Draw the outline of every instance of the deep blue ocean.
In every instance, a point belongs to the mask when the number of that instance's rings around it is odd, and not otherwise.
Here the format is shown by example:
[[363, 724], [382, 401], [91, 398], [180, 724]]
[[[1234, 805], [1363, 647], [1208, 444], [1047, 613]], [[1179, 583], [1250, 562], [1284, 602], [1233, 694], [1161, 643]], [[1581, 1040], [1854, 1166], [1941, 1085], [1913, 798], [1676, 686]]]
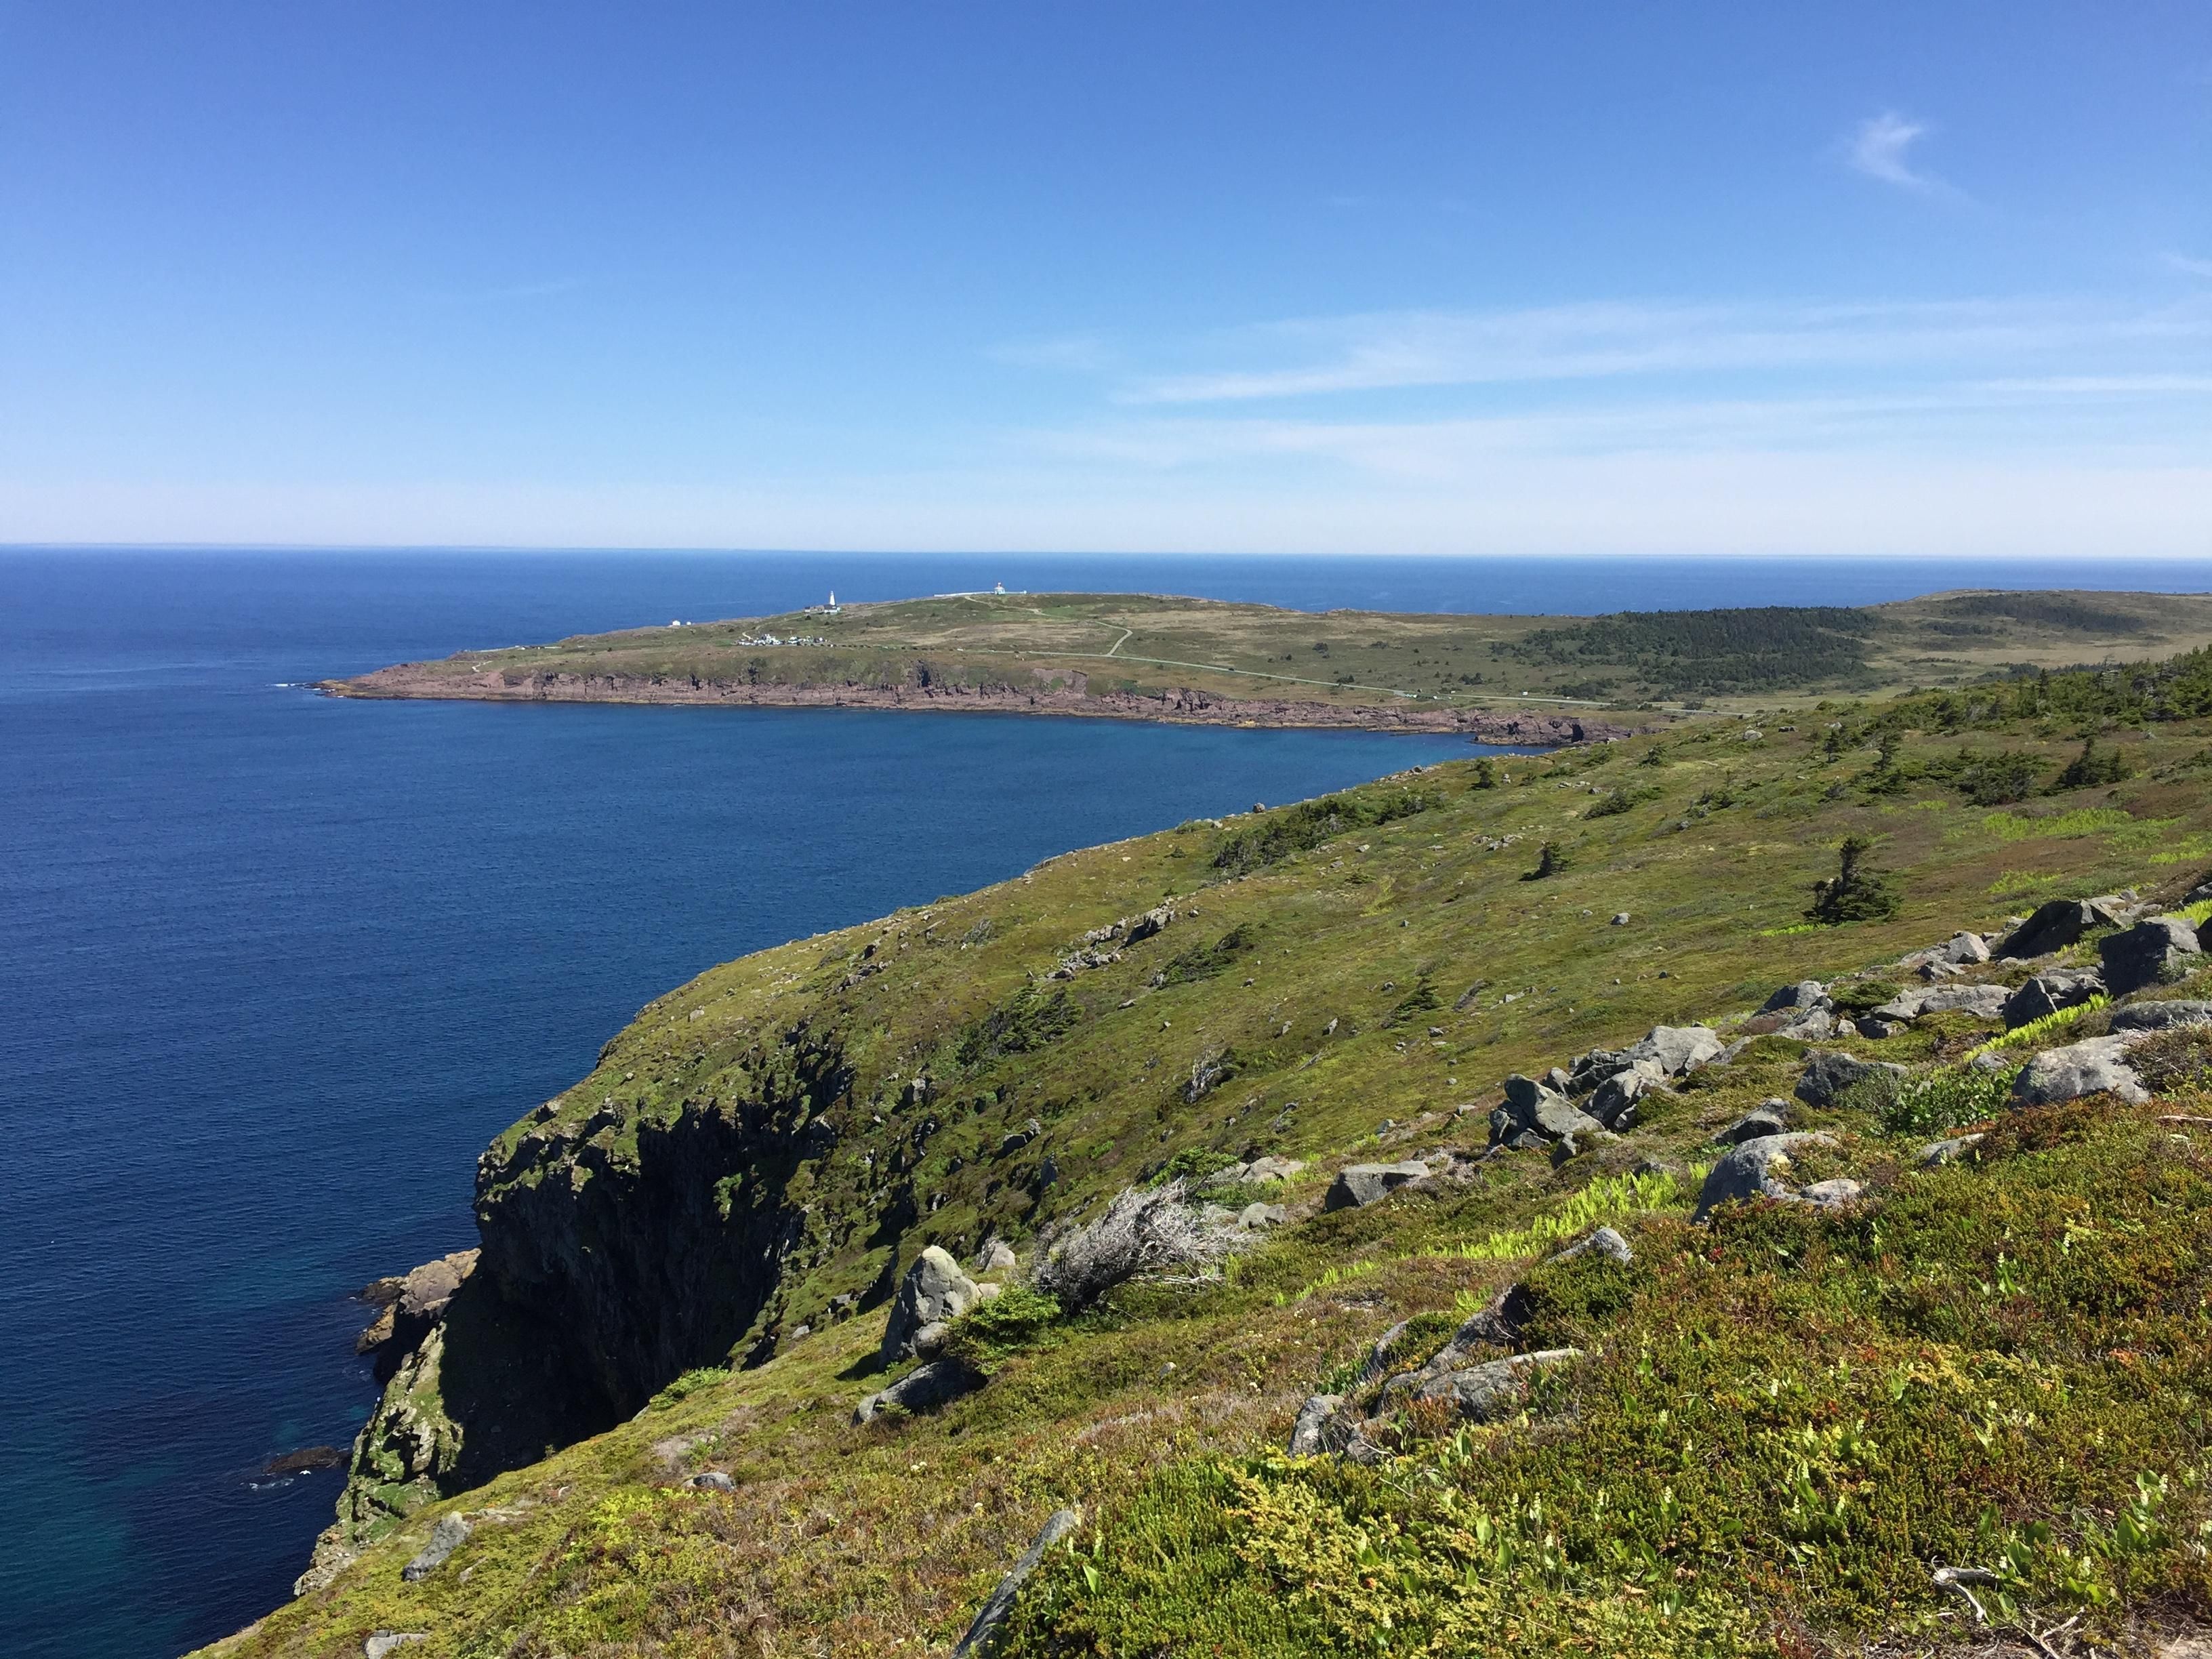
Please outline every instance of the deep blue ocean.
[[334, 702], [299, 684], [390, 662], [641, 623], [777, 612], [836, 592], [848, 601], [987, 586], [1188, 592], [1304, 607], [1577, 612], [1718, 604], [1862, 603], [1958, 586], [2212, 588], [2212, 563], [1942, 564], [1906, 561], [1297, 559], [0, 550], [0, 1109], [9, 1170], [0, 1187], [0, 1480], [12, 1525], [0, 1562], [0, 1647], [43, 1659], [157, 1659], [220, 1636], [282, 1601], [331, 1510], [339, 1477], [256, 1478], [273, 1454], [350, 1440], [374, 1395], [350, 1342], [366, 1316], [351, 1290], [474, 1240], [468, 1205], [475, 1156], [493, 1133], [577, 1077], [638, 1006], [720, 959], [1012, 875], [1051, 853], [1265, 801], [1285, 801], [1468, 749], [1459, 740], [961, 715]]

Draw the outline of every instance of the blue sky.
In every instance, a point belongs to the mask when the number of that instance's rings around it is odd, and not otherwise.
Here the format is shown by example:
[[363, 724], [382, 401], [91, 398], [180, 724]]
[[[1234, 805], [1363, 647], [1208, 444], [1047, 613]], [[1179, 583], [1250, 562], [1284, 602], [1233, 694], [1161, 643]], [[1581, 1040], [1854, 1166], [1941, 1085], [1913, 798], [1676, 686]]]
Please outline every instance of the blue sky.
[[2212, 554], [2212, 12], [2201, 5], [836, 4], [0, 3], [0, 539], [1282, 551]]

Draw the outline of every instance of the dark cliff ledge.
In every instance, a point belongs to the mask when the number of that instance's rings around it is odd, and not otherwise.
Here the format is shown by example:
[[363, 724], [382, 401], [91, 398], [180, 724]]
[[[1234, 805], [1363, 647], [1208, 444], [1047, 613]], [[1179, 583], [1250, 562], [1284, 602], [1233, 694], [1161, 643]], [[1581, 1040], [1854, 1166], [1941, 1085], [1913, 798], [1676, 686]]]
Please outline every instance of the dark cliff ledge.
[[1000, 713], [1272, 728], [1350, 729], [1416, 733], [1462, 733], [1475, 741], [1515, 745], [1547, 745], [1621, 738], [1632, 733], [1624, 726], [1575, 714], [1528, 711], [1497, 712], [1419, 702], [1346, 705], [1303, 699], [1227, 697], [1183, 687], [1158, 692], [1094, 690], [1075, 684], [1033, 687], [938, 683], [885, 687], [859, 683], [750, 683], [697, 678], [489, 671], [459, 675], [434, 664], [388, 667], [359, 678], [320, 682], [317, 689], [331, 696], [359, 698], [624, 703], [725, 707], [876, 708], [911, 712]]

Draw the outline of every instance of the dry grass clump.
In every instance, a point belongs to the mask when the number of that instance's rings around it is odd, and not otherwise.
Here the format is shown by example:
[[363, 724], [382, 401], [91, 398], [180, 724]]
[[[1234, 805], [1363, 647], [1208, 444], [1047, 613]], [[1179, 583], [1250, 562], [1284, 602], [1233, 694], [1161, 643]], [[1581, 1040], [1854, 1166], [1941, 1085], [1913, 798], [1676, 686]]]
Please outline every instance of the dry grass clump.
[[1210, 1222], [1189, 1201], [1187, 1181], [1177, 1179], [1152, 1188], [1123, 1188], [1099, 1216], [1059, 1243], [1037, 1263], [1032, 1279], [1034, 1288], [1070, 1311], [1086, 1307], [1118, 1285], [1139, 1277], [1172, 1284], [1212, 1278], [1247, 1241], [1246, 1236]]

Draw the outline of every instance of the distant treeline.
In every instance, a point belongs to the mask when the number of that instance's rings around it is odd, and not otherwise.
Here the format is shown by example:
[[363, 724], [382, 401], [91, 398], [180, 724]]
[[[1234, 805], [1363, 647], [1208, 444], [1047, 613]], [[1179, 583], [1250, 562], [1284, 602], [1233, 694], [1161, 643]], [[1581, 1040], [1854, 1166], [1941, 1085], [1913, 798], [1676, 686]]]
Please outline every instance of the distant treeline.
[[1881, 626], [1870, 612], [1844, 607], [1759, 607], [1699, 611], [1616, 613], [1568, 627], [1543, 629], [1498, 648], [1499, 653], [1533, 665], [1625, 670], [1656, 695], [1740, 694], [1831, 684], [1847, 689], [1870, 688], [1876, 683], [1867, 657], [1867, 643]]
[[1871, 732], [1885, 727], [1938, 732], [1997, 726], [2019, 719], [2045, 719], [2085, 729], [2166, 721], [2212, 714], [2212, 648], [2202, 648], [2157, 663], [2089, 665], [2048, 671], [2021, 667], [2005, 678], [1955, 690], [1914, 693], [1869, 714], [1845, 731]]

